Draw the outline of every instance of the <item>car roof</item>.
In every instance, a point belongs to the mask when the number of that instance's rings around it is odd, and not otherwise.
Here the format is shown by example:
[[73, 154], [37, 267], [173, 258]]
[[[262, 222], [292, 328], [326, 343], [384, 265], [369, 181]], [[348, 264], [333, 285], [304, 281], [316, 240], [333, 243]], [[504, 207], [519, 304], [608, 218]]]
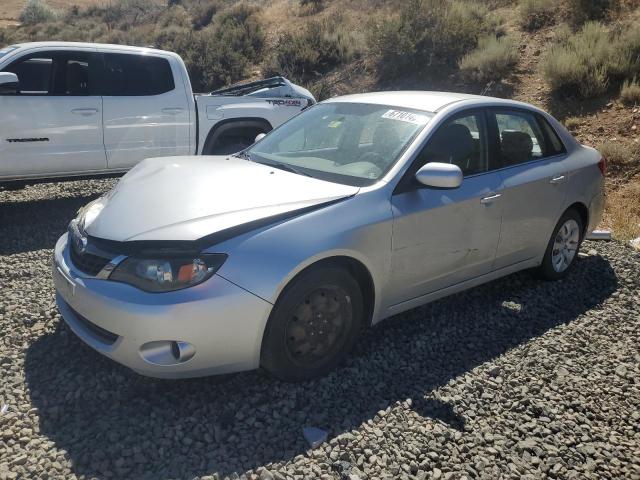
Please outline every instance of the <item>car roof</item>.
[[375, 92], [341, 96], [326, 100], [329, 103], [337, 102], [377, 104], [412, 109], [416, 109], [431, 112], [436, 112], [451, 104], [465, 100], [470, 101], [475, 101], [480, 105], [488, 102], [516, 106], [525, 106], [531, 108], [530, 105], [519, 102], [497, 98], [477, 95], [450, 92], [432, 91], [384, 91], [380, 92]]
[[133, 53], [143, 53], [152, 51], [165, 54], [176, 55], [175, 53], [161, 50], [151, 47], [145, 47], [124, 45], [80, 42], [47, 41], [41, 42], [28, 42], [9, 45], [9, 47], [13, 47], [19, 50], [23, 50], [35, 48], [85, 48], [106, 49], [113, 50], [113, 49], [125, 51]]

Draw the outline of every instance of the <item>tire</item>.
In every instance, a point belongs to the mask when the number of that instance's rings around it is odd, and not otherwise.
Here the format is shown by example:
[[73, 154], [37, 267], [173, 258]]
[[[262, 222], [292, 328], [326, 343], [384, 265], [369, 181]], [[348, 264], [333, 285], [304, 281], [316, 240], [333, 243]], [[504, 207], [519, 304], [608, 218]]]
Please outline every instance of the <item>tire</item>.
[[261, 366], [269, 375], [284, 381], [294, 382], [308, 380], [326, 375], [344, 359], [353, 346], [363, 324], [363, 297], [358, 283], [347, 271], [337, 266], [322, 266], [305, 271], [293, 280], [284, 290], [276, 303], [268, 321], [263, 339], [261, 353]]
[[[566, 276], [572, 269], [578, 256], [578, 252], [583, 239], [584, 228], [582, 219], [579, 213], [573, 209], [569, 209], [562, 216], [555, 227], [548, 244], [542, 263], [538, 269], [537, 272], [540, 277], [547, 280], [557, 280]], [[569, 240], [562, 240], [567, 237]]]

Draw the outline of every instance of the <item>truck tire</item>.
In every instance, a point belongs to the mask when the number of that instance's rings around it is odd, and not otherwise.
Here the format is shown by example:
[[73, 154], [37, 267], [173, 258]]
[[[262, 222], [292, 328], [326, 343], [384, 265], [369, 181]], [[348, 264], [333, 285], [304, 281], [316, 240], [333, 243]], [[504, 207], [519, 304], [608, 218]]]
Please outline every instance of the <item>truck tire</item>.
[[253, 144], [257, 135], [261, 133], [266, 133], [272, 130], [272, 126], [264, 119], [231, 119], [215, 126], [209, 133], [205, 142], [202, 153], [204, 155], [226, 155], [238, 152]]

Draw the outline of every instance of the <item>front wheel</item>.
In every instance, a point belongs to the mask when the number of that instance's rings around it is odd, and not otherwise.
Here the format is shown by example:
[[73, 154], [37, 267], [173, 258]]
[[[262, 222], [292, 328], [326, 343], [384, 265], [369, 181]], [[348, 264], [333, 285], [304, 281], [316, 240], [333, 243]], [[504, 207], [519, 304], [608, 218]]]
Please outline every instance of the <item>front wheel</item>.
[[554, 280], [562, 278], [566, 276], [575, 263], [582, 240], [583, 225], [581, 216], [576, 210], [570, 209], [565, 212], [559, 221], [554, 230], [548, 245], [541, 265], [539, 268], [540, 275], [545, 279]]
[[298, 381], [307, 380], [325, 375], [342, 361], [353, 345], [362, 326], [363, 318], [363, 300], [359, 285], [349, 273], [340, 267], [324, 266], [306, 271], [299, 275], [285, 289], [278, 300], [269, 319], [262, 344], [261, 359], [261, 367], [275, 377], [285, 381]]

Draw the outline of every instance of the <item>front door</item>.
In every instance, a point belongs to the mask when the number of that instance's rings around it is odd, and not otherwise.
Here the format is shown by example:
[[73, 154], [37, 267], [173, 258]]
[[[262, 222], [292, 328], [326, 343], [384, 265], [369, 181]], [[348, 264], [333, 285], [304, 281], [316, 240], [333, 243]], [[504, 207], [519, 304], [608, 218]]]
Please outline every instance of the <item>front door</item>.
[[564, 166], [565, 153], [562, 144], [544, 118], [526, 110], [496, 110], [490, 114], [489, 120], [495, 125], [497, 149], [502, 165], [500, 172], [504, 184], [503, 197], [503, 215], [502, 232], [496, 256], [495, 268], [498, 269], [536, 258], [543, 255], [554, 228], [562, 212], [567, 193], [567, 173]]
[[[393, 291], [391, 305], [415, 298], [490, 272], [492, 267], [500, 233], [502, 209], [501, 177], [490, 167], [485, 116], [483, 111], [473, 111], [460, 114], [440, 126], [397, 187], [392, 199], [394, 221], [392, 247], [392, 267], [390, 284]], [[435, 189], [421, 186], [414, 181], [413, 176], [420, 167], [429, 162], [443, 162], [456, 164], [463, 170], [464, 178], [460, 187], [453, 189]]]
[[19, 90], [18, 94], [0, 95], [0, 178], [35, 177], [102, 171], [106, 168], [106, 157], [103, 142], [102, 119], [102, 98], [94, 93], [94, 86], [98, 65], [94, 54], [89, 51], [46, 51], [26, 55], [12, 62], [4, 71], [16, 73], [19, 79]]
[[104, 57], [105, 73], [103, 87], [105, 145], [109, 169], [130, 168], [145, 158], [191, 154], [190, 137], [190, 112], [185, 88], [178, 70], [173, 70], [169, 60], [161, 56], [105, 52]]

